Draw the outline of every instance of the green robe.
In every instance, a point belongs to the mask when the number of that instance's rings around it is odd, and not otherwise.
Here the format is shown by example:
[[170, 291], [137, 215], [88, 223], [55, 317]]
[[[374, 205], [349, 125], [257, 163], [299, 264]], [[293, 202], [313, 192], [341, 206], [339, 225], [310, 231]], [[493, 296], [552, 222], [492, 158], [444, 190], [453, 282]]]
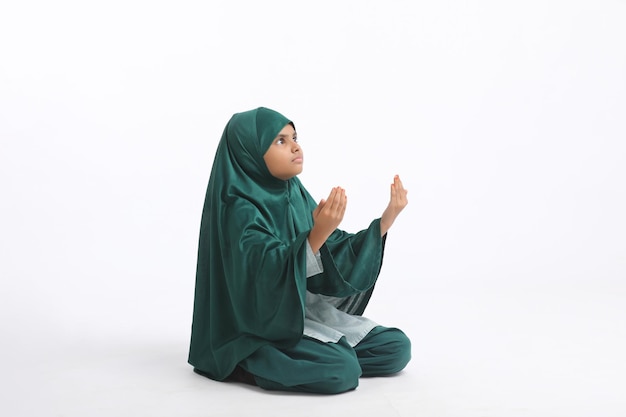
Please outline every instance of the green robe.
[[188, 362], [214, 380], [225, 380], [238, 363], [263, 346], [270, 344], [280, 349], [293, 347], [303, 337], [305, 291], [343, 298], [340, 309], [351, 314], [363, 314], [381, 268], [385, 239], [380, 237], [380, 219], [374, 220], [367, 229], [353, 235], [337, 229], [320, 249], [324, 272], [306, 279], [306, 241], [313, 224], [312, 213], [317, 205], [296, 176], [286, 181], [272, 177], [262, 157], [282, 128], [291, 122], [282, 115], [270, 109], [260, 108], [234, 115], [226, 126], [217, 149], [208, 186], [201, 220], [191, 341]]

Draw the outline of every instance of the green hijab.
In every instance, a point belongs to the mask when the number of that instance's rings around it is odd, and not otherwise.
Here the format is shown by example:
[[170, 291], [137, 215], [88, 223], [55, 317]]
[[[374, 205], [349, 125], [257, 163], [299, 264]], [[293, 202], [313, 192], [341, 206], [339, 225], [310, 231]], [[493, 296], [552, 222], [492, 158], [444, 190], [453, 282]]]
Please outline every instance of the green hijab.
[[320, 250], [324, 272], [308, 278], [306, 274], [307, 236], [313, 225], [312, 214], [316, 203], [297, 178], [282, 180], [272, 176], [265, 164], [263, 156], [279, 132], [292, 121], [275, 111], [263, 107], [233, 115], [223, 133], [216, 152], [206, 194], [201, 223], [197, 265], [195, 294], [189, 363], [213, 379], [222, 380], [228, 377], [238, 363], [262, 346], [269, 344], [281, 348], [293, 347], [303, 336], [306, 291], [337, 297], [338, 308], [350, 314], [363, 314], [381, 268], [385, 238], [380, 238], [380, 219], [374, 220], [367, 229], [355, 234], [335, 230]]

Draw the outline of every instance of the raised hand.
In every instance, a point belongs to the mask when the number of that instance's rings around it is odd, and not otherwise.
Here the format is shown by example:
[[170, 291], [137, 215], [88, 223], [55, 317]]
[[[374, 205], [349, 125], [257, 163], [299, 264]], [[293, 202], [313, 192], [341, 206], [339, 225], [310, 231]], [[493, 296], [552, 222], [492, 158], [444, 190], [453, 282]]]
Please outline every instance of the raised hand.
[[399, 214], [406, 206], [408, 204], [407, 195], [408, 191], [404, 188], [399, 176], [395, 174], [393, 183], [391, 184], [390, 201], [381, 218], [381, 236], [384, 236], [392, 225]]
[[314, 225], [309, 234], [309, 243], [314, 253], [317, 252], [328, 238], [339, 225], [343, 219], [347, 204], [347, 197], [343, 188], [339, 187], [334, 187], [331, 191], [327, 199], [322, 199], [318, 205], [312, 213]]

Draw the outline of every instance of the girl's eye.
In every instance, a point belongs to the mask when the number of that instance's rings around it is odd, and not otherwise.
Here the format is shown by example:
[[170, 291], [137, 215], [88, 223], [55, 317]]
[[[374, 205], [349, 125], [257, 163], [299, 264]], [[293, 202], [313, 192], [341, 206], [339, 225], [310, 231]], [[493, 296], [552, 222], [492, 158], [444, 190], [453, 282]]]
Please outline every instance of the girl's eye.
[[282, 144], [284, 143], [284, 139], [280, 138], [282, 139], [278, 139], [277, 142], [277, 144]]
[[296, 142], [298, 142], [298, 138], [296, 137], [293, 138], [294, 142], [298, 143]]

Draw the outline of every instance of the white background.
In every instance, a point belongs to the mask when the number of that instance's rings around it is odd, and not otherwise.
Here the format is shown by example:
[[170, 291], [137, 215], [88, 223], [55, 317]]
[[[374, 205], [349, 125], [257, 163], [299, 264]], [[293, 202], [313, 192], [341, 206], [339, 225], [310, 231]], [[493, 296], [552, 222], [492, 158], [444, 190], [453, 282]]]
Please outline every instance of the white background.
[[[416, 416], [624, 416], [626, 410], [626, 100], [626, 1], [314, 1], [126, 1], [5, 1], [0, 7], [0, 384], [0, 413], [9, 416], [205, 416], [342, 414]], [[413, 340], [413, 362], [395, 378], [364, 379], [357, 391], [334, 397], [274, 394], [236, 384], [220, 384], [195, 375], [186, 361], [191, 318], [199, 220], [215, 147], [231, 114], [260, 106], [272, 107], [294, 120], [305, 152], [305, 170], [300, 179], [317, 200], [337, 184], [347, 189], [350, 203], [342, 228], [356, 232], [383, 212], [393, 174], [401, 174], [411, 202], [390, 232], [380, 281], [366, 315], [382, 324], [401, 327]]]

